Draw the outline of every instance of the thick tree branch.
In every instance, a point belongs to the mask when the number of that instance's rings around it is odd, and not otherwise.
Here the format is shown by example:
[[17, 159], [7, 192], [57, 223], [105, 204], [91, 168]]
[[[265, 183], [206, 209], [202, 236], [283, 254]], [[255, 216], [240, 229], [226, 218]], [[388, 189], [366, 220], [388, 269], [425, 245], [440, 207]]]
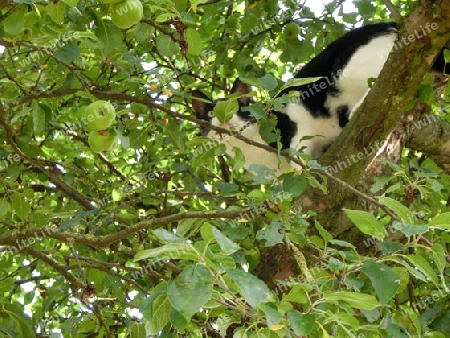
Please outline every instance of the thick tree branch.
[[411, 122], [410, 125], [410, 133], [406, 138], [406, 146], [412, 149], [422, 152], [436, 162], [446, 173], [450, 173], [450, 123], [447, 122], [435, 115], [426, 114], [421, 117], [419, 121]]
[[[428, 1], [422, 0], [419, 4], [411, 13], [401, 30], [396, 44], [397, 48], [393, 50], [373, 87], [351, 121], [340, 136], [321, 160], [323, 164], [332, 165], [337, 161], [349, 158], [357, 152], [362, 152], [376, 142], [382, 143], [400, 120], [416, 93], [426, 72], [431, 68], [433, 61], [446, 43], [450, 38], [450, 1]], [[354, 165], [340, 171], [337, 176], [354, 185], [363, 177], [365, 169], [375, 156], [374, 151]], [[433, 23], [438, 26], [436, 30], [430, 29], [425, 36], [422, 29]], [[413, 36], [416, 41], [409, 43], [408, 36]], [[420, 40], [417, 36], [421, 36]]]
[[[321, 163], [337, 170], [333, 175], [364, 192], [368, 189], [363, 182], [367, 182], [366, 169], [376, 155], [376, 145], [381, 145], [404, 115], [408, 111], [410, 103], [416, 95], [418, 89], [424, 76], [429, 70], [434, 60], [443, 47], [450, 39], [450, 0], [440, 1], [433, 1], [421, 0], [401, 27], [397, 42], [377, 80], [371, 90], [353, 118], [325, 155], [320, 159]], [[324, 196], [312, 190], [307, 192], [300, 203], [308, 203], [313, 206], [321, 206], [319, 217], [320, 222], [336, 236], [361, 246], [361, 234], [352, 224], [342, 211], [343, 207], [370, 210], [368, 206], [359, 199], [349, 194], [348, 189], [334, 181], [330, 181], [328, 187], [334, 193]], [[431, 24], [437, 29], [424, 30], [425, 26], [430, 28]], [[410, 36], [415, 40], [410, 42]]]
[[191, 219], [195, 218], [210, 219], [220, 218], [235, 219], [242, 216], [245, 211], [229, 211], [219, 210], [217, 211], [197, 211], [175, 214], [158, 218], [144, 220], [135, 225], [127, 227], [126, 229], [111, 235], [103, 236], [95, 236], [91, 234], [78, 234], [61, 231], [54, 227], [49, 227], [30, 229], [26, 229], [20, 232], [0, 236], [0, 245], [6, 245], [17, 249], [9, 251], [21, 251], [22, 248], [30, 244], [29, 238], [37, 239], [41, 237], [46, 238], [53, 238], [65, 243], [70, 242], [98, 248], [106, 247], [123, 239], [139, 231], [160, 226], [165, 225], [185, 219]]
[[70, 273], [65, 265], [59, 263], [51, 257], [40, 251], [38, 251], [28, 247], [21, 249], [22, 253], [28, 254], [38, 259], [51, 267], [62, 276], [66, 278], [70, 283], [75, 296], [76, 290], [84, 287], [85, 285], [83, 282]]

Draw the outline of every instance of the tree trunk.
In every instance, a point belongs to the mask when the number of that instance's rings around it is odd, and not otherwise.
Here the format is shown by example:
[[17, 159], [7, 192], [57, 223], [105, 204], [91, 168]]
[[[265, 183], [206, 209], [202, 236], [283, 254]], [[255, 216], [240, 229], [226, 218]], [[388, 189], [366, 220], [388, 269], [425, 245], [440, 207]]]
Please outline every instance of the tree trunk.
[[[427, 123], [421, 128], [408, 128], [408, 123], [399, 121], [408, 121], [406, 112], [411, 109], [410, 104], [414, 99], [424, 76], [430, 69], [436, 57], [443, 47], [450, 39], [450, 0], [440, 1], [421, 0], [401, 26], [397, 42], [377, 80], [363, 103], [342, 133], [320, 160], [321, 164], [337, 169], [333, 176], [370, 196], [369, 190], [375, 177], [385, 173], [387, 167], [373, 161], [379, 148], [389, 138], [382, 157], [395, 161], [399, 159], [401, 151], [404, 145], [429, 153], [436, 162], [450, 169], [448, 160], [450, 156], [450, 125], [440, 119], [433, 117], [435, 123]], [[324, 195], [320, 191], [310, 188], [296, 202], [305, 209], [317, 210], [319, 222], [337, 238], [354, 244], [361, 253], [367, 253], [374, 249], [374, 245], [367, 245], [366, 238], [351, 222], [342, 210], [344, 208], [375, 211], [376, 206], [350, 191], [344, 184], [328, 179], [328, 194]], [[298, 271], [290, 250], [277, 246], [264, 256], [256, 270], [258, 276], [270, 283], [277, 273], [294, 274]], [[426, 107], [420, 104], [416, 106], [413, 122], [426, 111]], [[266, 264], [273, 268], [270, 272], [263, 268]], [[437, 29], [423, 30], [433, 24]], [[412, 44], [407, 38], [412, 36], [415, 38]], [[397, 125], [399, 129], [393, 132]]]
[[[329, 150], [319, 161], [323, 164], [339, 170], [333, 175], [361, 191], [366, 192], [370, 186], [371, 181], [367, 170], [377, 151], [409, 109], [424, 76], [443, 47], [450, 39], [450, 1], [426, 1], [422, 0], [411, 13], [400, 30], [399, 37], [393, 50], [373, 87], [351, 121]], [[320, 204], [323, 211], [319, 213], [319, 219], [322, 225], [339, 238], [358, 245], [359, 249], [368, 249], [361, 246], [361, 233], [352, 224], [343, 212], [342, 208], [370, 210], [367, 203], [340, 184], [329, 180], [328, 185], [329, 195], [317, 196], [317, 192], [311, 192], [301, 199], [313, 201], [316, 206]], [[418, 133], [412, 135], [407, 144], [424, 149], [425, 145], [419, 141]], [[436, 130], [436, 125], [428, 123], [419, 133], [424, 133], [426, 128], [432, 130], [435, 139], [443, 136]], [[447, 154], [450, 150], [448, 143], [432, 149], [437, 157], [443, 149]], [[400, 133], [391, 138], [398, 147], [404, 142]], [[424, 31], [424, 27], [432, 25], [438, 28]], [[408, 38], [412, 36], [415, 40], [412, 44]], [[435, 140], [434, 145], [441, 144]], [[450, 137], [448, 133], [444, 137]]]

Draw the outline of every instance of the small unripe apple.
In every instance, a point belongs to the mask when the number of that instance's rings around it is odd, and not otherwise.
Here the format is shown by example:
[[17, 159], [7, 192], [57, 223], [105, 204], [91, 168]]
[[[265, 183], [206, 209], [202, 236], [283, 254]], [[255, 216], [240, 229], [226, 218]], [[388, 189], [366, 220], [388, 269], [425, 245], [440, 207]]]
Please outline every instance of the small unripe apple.
[[88, 140], [91, 150], [95, 152], [111, 151], [118, 143], [118, 135], [113, 131], [104, 130], [100, 131], [91, 131], [89, 134]]
[[297, 39], [299, 35], [300, 31], [300, 28], [298, 24], [294, 23], [289, 23], [285, 26], [284, 31], [284, 32], [286, 39]]
[[139, 0], [126, 0], [112, 6], [110, 11], [110, 15], [112, 20], [114, 24], [120, 28], [125, 29], [130, 27], [138, 23], [142, 19], [143, 15], [143, 6]]
[[82, 121], [85, 126], [86, 130], [91, 131], [105, 130], [105, 129], [109, 128], [115, 119], [116, 115], [115, 109], [113, 105], [109, 102], [102, 100], [98, 100], [100, 101], [93, 102], [82, 111], [81, 114]]

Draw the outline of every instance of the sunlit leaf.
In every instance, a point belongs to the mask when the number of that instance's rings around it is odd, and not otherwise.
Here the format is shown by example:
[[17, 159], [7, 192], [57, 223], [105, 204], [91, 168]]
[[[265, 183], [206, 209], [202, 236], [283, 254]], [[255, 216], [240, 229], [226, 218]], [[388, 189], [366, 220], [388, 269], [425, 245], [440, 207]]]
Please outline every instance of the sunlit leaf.
[[231, 278], [237, 285], [242, 295], [247, 303], [254, 308], [255, 308], [262, 302], [267, 299], [268, 299], [270, 291], [264, 283], [256, 277], [249, 273], [236, 269], [228, 269], [227, 273]]
[[167, 294], [171, 304], [177, 310], [184, 315], [186, 319], [190, 319], [192, 315], [201, 309], [201, 308], [209, 298], [212, 292], [213, 284], [213, 277], [207, 268], [200, 264], [196, 264], [188, 267], [175, 279], [169, 283], [167, 290]]

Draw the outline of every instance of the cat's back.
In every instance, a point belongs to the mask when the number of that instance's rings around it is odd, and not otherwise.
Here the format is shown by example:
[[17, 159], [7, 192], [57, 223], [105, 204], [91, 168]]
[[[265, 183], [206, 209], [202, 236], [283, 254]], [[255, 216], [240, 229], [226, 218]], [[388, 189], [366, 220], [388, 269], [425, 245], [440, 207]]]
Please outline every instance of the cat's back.
[[[342, 71], [354, 55], [360, 50], [371, 45], [369, 48], [378, 52], [387, 50], [386, 57], [393, 45], [391, 44], [386, 44], [385, 41], [393, 42], [396, 38], [398, 32], [396, 23], [376, 23], [353, 29], [331, 43], [319, 54], [306, 64], [295, 76], [297, 78], [302, 78], [322, 76], [326, 76], [331, 74], [335, 74], [340, 70]], [[377, 43], [378, 38], [387, 38]], [[380, 53], [376, 53], [373, 57], [379, 57]], [[366, 60], [369, 66], [370, 60]]]

